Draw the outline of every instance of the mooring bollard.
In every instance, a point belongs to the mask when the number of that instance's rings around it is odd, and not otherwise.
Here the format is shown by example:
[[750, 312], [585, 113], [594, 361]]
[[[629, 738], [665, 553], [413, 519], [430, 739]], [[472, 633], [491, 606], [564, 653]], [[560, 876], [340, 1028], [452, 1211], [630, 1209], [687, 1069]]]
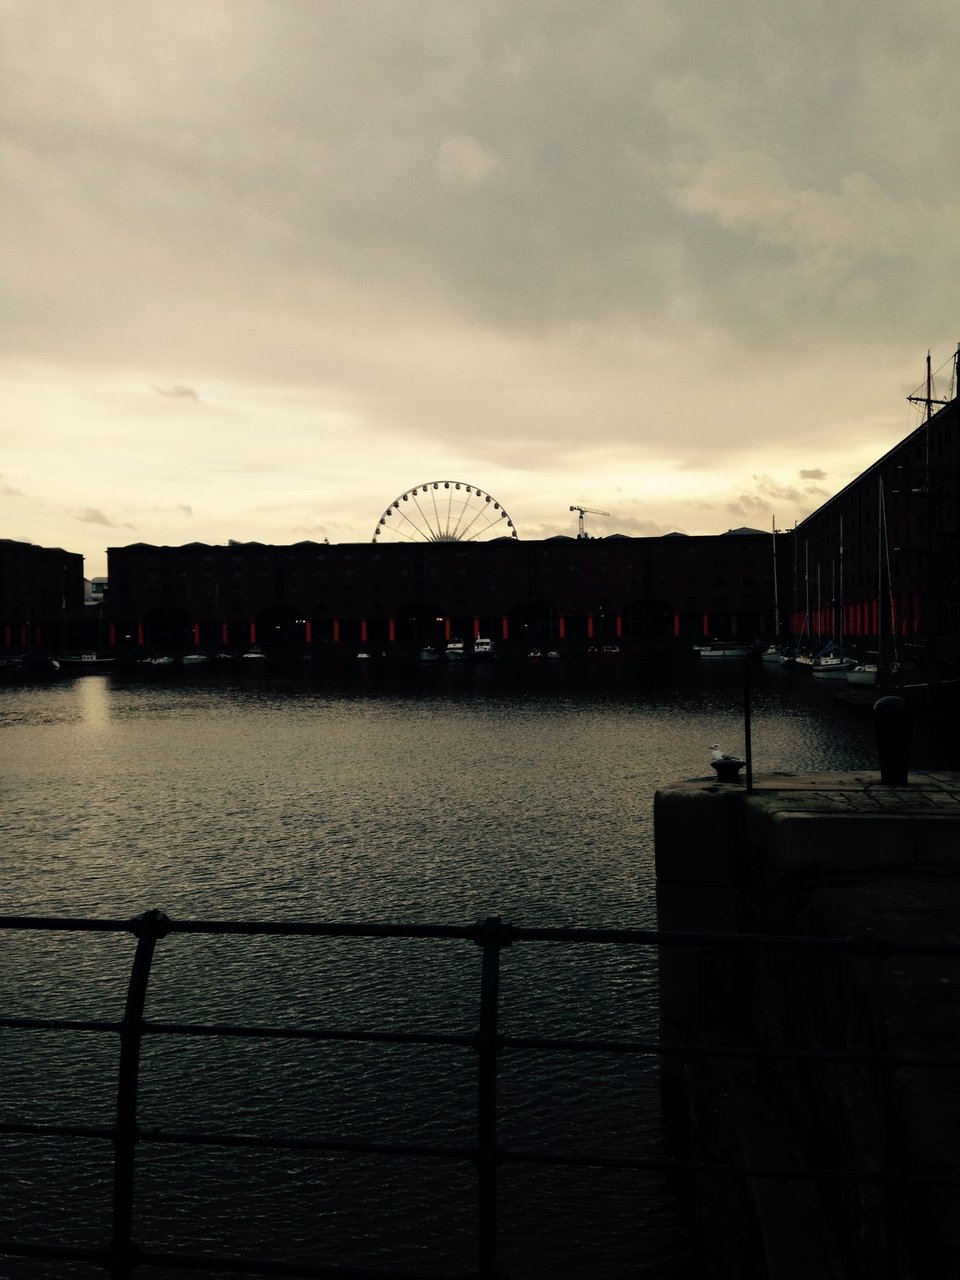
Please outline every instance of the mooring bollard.
[[880, 767], [881, 782], [886, 785], [903, 786], [908, 785], [909, 754], [912, 742], [912, 716], [906, 700], [897, 696], [885, 696], [874, 703], [875, 728]]

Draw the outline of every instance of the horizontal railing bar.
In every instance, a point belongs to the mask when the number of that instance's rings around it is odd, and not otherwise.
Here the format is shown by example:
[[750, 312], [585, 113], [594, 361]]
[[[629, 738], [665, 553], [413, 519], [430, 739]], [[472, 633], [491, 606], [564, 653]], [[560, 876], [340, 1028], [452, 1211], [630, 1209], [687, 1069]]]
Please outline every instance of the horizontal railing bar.
[[[656, 930], [565, 927], [544, 928], [503, 925], [502, 945], [509, 946], [512, 941], [557, 942], [684, 947], [706, 946], [736, 949], [763, 949], [847, 952], [861, 956], [893, 957], [899, 955], [960, 955], [960, 943], [939, 943], [892, 939], [872, 936], [824, 938], [815, 936], [661, 931]], [[401, 924], [370, 922], [335, 922], [170, 920], [164, 922], [165, 933], [325, 937], [419, 938], [479, 940], [482, 925], [454, 926], [430, 924]], [[0, 929], [138, 933], [142, 926], [140, 916], [126, 920], [33, 916], [0, 916]]]
[[[960, 1068], [960, 1059], [856, 1051], [806, 1050], [743, 1045], [707, 1045], [684, 1043], [499, 1035], [496, 1041], [500, 1049], [570, 1052], [592, 1052], [690, 1058], [750, 1058], [762, 1060], [836, 1064], [840, 1065], [953, 1069]], [[478, 1039], [474, 1033], [388, 1032], [343, 1029], [145, 1022], [141, 1030], [146, 1034], [209, 1038], [251, 1038], [332, 1042], [401, 1044], [475, 1048]], [[0, 1018], [0, 1029], [118, 1033], [121, 1025], [116, 1022], [29, 1018]]]
[[[474, 940], [478, 933], [477, 925], [459, 926], [424, 924], [400, 924], [372, 922], [258, 921], [178, 920], [169, 918], [164, 925], [164, 932], [189, 934], [342, 937], [387, 937]], [[139, 917], [125, 920], [34, 916], [0, 916], [0, 929], [55, 931], [74, 931], [135, 933], [140, 927]]]

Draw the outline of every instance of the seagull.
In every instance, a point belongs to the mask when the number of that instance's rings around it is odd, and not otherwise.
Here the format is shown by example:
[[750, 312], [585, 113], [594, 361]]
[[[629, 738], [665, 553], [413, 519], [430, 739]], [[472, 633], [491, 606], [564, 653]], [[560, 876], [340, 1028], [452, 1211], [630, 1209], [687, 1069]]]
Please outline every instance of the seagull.
[[719, 744], [712, 744], [711, 749], [711, 755], [710, 759], [712, 763], [720, 761], [732, 761], [740, 758], [721, 751]]

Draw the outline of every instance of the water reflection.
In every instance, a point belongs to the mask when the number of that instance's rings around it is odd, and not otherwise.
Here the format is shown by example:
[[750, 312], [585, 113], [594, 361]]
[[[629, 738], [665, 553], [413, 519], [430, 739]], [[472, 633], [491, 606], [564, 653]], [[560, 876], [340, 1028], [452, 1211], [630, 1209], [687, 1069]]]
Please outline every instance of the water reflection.
[[110, 680], [107, 676], [91, 675], [79, 678], [75, 682], [76, 697], [80, 718], [85, 725], [92, 728], [103, 728], [110, 723], [112, 703]]

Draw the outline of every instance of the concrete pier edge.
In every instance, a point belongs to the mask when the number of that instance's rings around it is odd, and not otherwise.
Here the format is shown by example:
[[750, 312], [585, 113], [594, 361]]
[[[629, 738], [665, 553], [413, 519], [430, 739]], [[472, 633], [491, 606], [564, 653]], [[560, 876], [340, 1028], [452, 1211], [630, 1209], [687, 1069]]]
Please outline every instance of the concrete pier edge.
[[[698, 1177], [690, 1187], [699, 1221], [714, 1242], [719, 1276], [810, 1277], [930, 1277], [960, 1272], [960, 1188], [935, 1181], [937, 1174], [953, 1174], [960, 1141], [960, 1066], [877, 1069], [826, 1064], [816, 1067], [668, 1055], [662, 1061], [665, 1119], [674, 1148], [694, 1159], [785, 1168], [891, 1168], [935, 1179], [921, 1189], [899, 1182], [895, 1197], [872, 1184], [781, 1179]], [[829, 939], [878, 938], [930, 946], [960, 943], [960, 773], [909, 772], [901, 786], [884, 783], [878, 771], [848, 773], [768, 774], [755, 777], [753, 789], [705, 778], [681, 782], [658, 790], [654, 804], [658, 922], [660, 931], [772, 935]], [[780, 951], [754, 955], [707, 947], [663, 946], [660, 958], [661, 1037], [668, 1045], [735, 1045], [960, 1060], [960, 956], [916, 954], [882, 960]]]

